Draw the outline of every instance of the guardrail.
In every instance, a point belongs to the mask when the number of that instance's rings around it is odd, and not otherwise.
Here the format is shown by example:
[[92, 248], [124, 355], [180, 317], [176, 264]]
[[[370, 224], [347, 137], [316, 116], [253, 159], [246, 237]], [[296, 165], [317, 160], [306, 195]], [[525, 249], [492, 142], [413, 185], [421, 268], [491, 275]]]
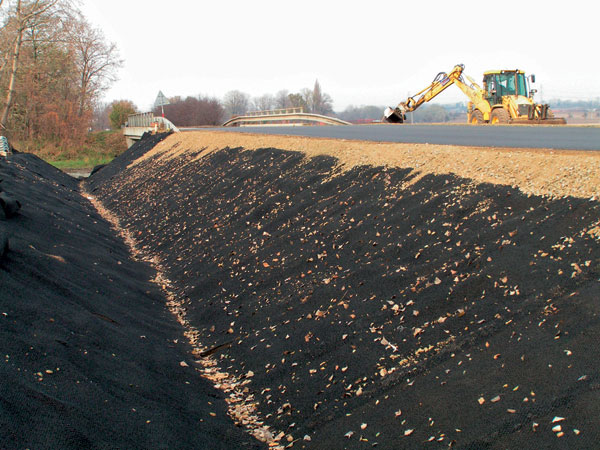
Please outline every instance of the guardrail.
[[[290, 125], [288, 126], [308, 124], [337, 125], [350, 125], [350, 123], [337, 118], [316, 114], [308, 113], [304, 113], [302, 108], [291, 108], [283, 110], [278, 110], [262, 111], [246, 113], [245, 115], [233, 117], [223, 124], [224, 127], [241, 126]], [[292, 112], [286, 112], [289, 110], [300, 110]]]
[[294, 114], [299, 114], [304, 113], [304, 107], [293, 107], [291, 108], [284, 108], [271, 110], [255, 111], [248, 112], [243, 115], [247, 116], [267, 116], [271, 115]]
[[144, 113], [138, 113], [127, 116], [129, 117], [125, 126], [128, 127], [149, 127], [153, 125], [154, 119], [154, 114], [151, 112]]

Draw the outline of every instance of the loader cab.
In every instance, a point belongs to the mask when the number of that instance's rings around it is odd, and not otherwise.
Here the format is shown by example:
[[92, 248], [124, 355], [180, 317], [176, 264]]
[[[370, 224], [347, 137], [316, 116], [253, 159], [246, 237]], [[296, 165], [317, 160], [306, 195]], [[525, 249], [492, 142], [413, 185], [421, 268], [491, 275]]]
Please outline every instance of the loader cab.
[[501, 70], [499, 71], [491, 71], [485, 72], [483, 81], [486, 92], [486, 97], [491, 106], [498, 104], [502, 104], [502, 97], [510, 95], [528, 96], [528, 87], [525, 73], [519, 70]]

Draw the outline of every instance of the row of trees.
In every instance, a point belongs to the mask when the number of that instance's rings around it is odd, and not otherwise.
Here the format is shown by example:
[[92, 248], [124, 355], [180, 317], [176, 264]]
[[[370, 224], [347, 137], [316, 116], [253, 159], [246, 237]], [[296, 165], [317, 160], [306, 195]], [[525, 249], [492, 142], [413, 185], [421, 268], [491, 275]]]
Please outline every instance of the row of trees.
[[101, 31], [91, 26], [70, 0], [0, 0], [0, 92], [1, 98], [0, 133], [10, 135], [13, 139], [38, 140], [83, 141], [92, 122], [94, 110], [97, 106], [101, 95], [116, 79], [116, 73], [122, 64], [116, 45], [108, 42]]
[[[223, 106], [217, 98], [199, 95], [195, 97], [189, 96], [184, 99], [180, 97], [174, 97], [169, 100], [170, 104], [164, 106], [165, 117], [178, 126], [213, 125], [217, 126], [222, 124], [225, 113]], [[162, 109], [159, 107], [154, 110], [155, 115], [161, 115]]]
[[[333, 112], [330, 95], [322, 94], [317, 80], [314, 89], [304, 89], [297, 93], [290, 94], [287, 90], [281, 90], [274, 95], [268, 94], [252, 98], [247, 94], [238, 90], [229, 91], [220, 102], [218, 98], [202, 96], [182, 98], [176, 97], [170, 99], [171, 104], [164, 107], [165, 116], [175, 124], [179, 126], [210, 125], [219, 125], [229, 118], [235, 116], [243, 115], [249, 111], [256, 111], [289, 108], [294, 107], [303, 107], [306, 112], [328, 115], [333, 115], [347, 121], [357, 123], [381, 120], [385, 106], [369, 105], [357, 106], [351, 105], [341, 112]], [[464, 104], [439, 105], [434, 104], [423, 106], [413, 113], [411, 120], [417, 123], [422, 122], [446, 122], [464, 116], [466, 109]], [[122, 103], [126, 103], [121, 101], [108, 106], [106, 115], [114, 108], [120, 108]], [[156, 108], [153, 113], [160, 115], [162, 109]], [[135, 107], [131, 106], [129, 114], [134, 112]], [[126, 114], [122, 118], [122, 124], [126, 121]], [[113, 121], [113, 126], [120, 126]]]
[[[416, 123], [438, 123], [451, 121], [466, 114], [466, 106], [462, 105], [457, 109], [455, 105], [447, 105], [429, 104], [422, 106], [412, 113], [412, 117], [409, 115], [407, 119]], [[343, 120], [351, 122], [374, 121], [382, 118], [385, 107], [372, 105], [360, 106], [355, 106], [351, 105], [341, 112], [335, 115]]]
[[[266, 94], [256, 97], [252, 97], [248, 94], [237, 90], [232, 90], [225, 94], [221, 102], [218, 98], [199, 95], [195, 97], [189, 96], [184, 99], [180, 97], [169, 98], [170, 104], [164, 107], [165, 117], [178, 126], [209, 125], [219, 125], [229, 118], [235, 116], [243, 115], [250, 111], [261, 111], [297, 107], [302, 107], [304, 111], [323, 115], [332, 114], [332, 99], [327, 93], [323, 93], [317, 79], [312, 89], [305, 88], [296, 93], [290, 93], [286, 90], [281, 90], [274, 94]], [[158, 115], [162, 113], [162, 108], [155, 108], [154, 113]]]
[[[0, 0], [0, 132], [18, 140], [40, 140], [69, 141], [75, 144], [83, 142], [89, 129], [119, 128], [137, 108], [131, 101], [121, 100], [105, 105], [100, 103], [101, 94], [116, 80], [116, 73], [123, 64], [115, 44], [107, 42], [102, 32], [91, 26], [74, 5], [75, 0]], [[331, 97], [323, 92], [317, 79], [312, 87], [291, 93], [286, 90], [254, 97], [237, 90], [229, 91], [222, 100], [206, 96], [170, 98], [171, 104], [165, 107], [165, 116], [178, 125], [218, 125], [231, 116], [242, 115], [251, 110], [264, 110], [301, 107], [307, 112], [326, 115], [333, 114]], [[380, 119], [382, 108], [372, 107], [351, 108], [338, 115], [348, 120]]]
[[250, 110], [260, 111], [296, 107], [303, 107], [305, 112], [325, 115], [333, 113], [332, 104], [332, 99], [327, 93], [323, 93], [318, 80], [316, 80], [313, 88], [304, 88], [294, 94], [286, 90], [281, 90], [274, 94], [265, 94], [261, 96], [252, 98], [247, 94], [236, 90], [228, 92], [224, 97], [223, 104], [227, 116], [231, 116], [242, 115]]
[[583, 109], [600, 109], [600, 98], [594, 98], [596, 99], [584, 100], [569, 100], [553, 99], [548, 102], [552, 108], [570, 109], [574, 109], [578, 108]]

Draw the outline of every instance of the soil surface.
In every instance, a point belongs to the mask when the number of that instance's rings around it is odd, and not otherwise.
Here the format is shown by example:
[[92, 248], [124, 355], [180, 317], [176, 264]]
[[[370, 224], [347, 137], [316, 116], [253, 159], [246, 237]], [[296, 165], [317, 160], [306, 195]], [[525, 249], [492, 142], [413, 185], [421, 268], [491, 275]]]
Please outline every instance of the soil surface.
[[243, 148], [249, 150], [265, 148], [275, 148], [301, 152], [308, 157], [329, 156], [336, 158], [336, 165], [343, 171], [361, 165], [407, 168], [413, 169], [414, 181], [427, 174], [452, 174], [481, 183], [490, 183], [517, 187], [522, 193], [549, 196], [573, 196], [600, 199], [600, 151], [592, 151], [532, 149], [503, 149], [480, 147], [461, 147], [445, 145], [382, 143], [293, 136], [280, 136], [245, 133], [213, 132], [182, 132], [171, 136], [143, 157], [140, 161], [159, 155], [163, 158], [174, 158], [193, 149], [206, 149], [202, 154], [224, 148]]
[[600, 440], [600, 340], [599, 155], [595, 153], [469, 149], [214, 133], [185, 133], [157, 142], [144, 139], [88, 180], [88, 189], [130, 241], [130, 249], [140, 258], [153, 259], [172, 311], [182, 325], [205, 376], [229, 397], [229, 415], [260, 439], [274, 446], [300, 448], [437, 448], [488, 449], [595, 448]]
[[259, 442], [232, 424], [222, 394], [197, 372], [183, 330], [166, 308], [164, 293], [153, 281], [157, 273], [147, 264], [134, 261], [121, 238], [81, 194], [76, 180], [31, 155], [16, 154], [0, 159], [0, 187], [5, 195], [21, 204], [20, 210], [8, 218], [0, 208], [0, 349], [0, 449], [107, 449], [192, 448], [202, 449], [265, 448]]

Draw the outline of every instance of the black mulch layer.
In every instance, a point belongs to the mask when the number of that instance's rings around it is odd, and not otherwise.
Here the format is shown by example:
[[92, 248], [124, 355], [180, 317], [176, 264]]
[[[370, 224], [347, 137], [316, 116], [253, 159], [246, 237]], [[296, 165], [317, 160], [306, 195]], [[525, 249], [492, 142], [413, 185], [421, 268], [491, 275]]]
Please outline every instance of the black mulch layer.
[[124, 244], [80, 193], [77, 181], [31, 155], [16, 154], [0, 161], [0, 187], [5, 195], [21, 203], [21, 209], [10, 218], [0, 210], [0, 237], [9, 244], [0, 257], [0, 449], [140, 449], [163, 448], [208, 449], [263, 448], [250, 436], [234, 426], [228, 417], [223, 396], [196, 372], [181, 328], [167, 311], [160, 290], [149, 281], [156, 275], [148, 266], [132, 261]]
[[493, 449], [598, 448], [600, 437], [600, 246], [587, 230], [600, 216], [600, 203], [576, 198], [551, 199], [525, 195], [511, 187], [478, 184], [451, 175], [428, 175], [405, 188], [401, 187], [414, 176], [410, 170], [360, 166], [333, 178], [335, 160], [326, 156], [307, 160], [301, 154], [273, 149], [224, 149], [195, 162], [193, 153], [173, 159], [152, 158], [129, 170], [127, 156], [90, 178], [90, 187], [120, 219], [147, 253], [159, 255], [180, 296], [187, 298], [187, 313], [206, 347], [225, 345], [216, 353], [222, 367], [239, 375], [253, 371], [251, 387], [269, 424], [293, 436], [295, 448], [341, 449], [348, 448], [420, 449], [427, 448]]

